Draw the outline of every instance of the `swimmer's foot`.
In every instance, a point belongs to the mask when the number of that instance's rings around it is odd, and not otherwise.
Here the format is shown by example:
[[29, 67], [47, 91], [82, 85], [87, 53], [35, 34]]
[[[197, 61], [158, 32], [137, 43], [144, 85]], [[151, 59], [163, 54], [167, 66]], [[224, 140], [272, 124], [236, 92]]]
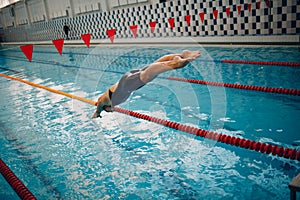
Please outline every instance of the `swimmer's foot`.
[[188, 59], [191, 60], [189, 59], [193, 60], [200, 56], [201, 55], [199, 51], [194, 51], [192, 52], [187, 50], [183, 50], [182, 54], [184, 59]]
[[194, 60], [194, 58], [183, 58], [179, 56], [175, 56], [177, 57], [174, 57], [172, 66], [174, 70], [175, 69], [178, 69], [183, 67], [187, 65], [190, 61]]

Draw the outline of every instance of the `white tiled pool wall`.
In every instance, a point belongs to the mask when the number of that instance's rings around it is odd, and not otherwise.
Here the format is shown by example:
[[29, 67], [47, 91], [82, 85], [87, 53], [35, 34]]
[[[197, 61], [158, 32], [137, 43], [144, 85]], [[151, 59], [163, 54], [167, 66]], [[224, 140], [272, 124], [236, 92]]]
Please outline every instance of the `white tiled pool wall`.
[[[137, 35], [137, 39], [144, 39], [167, 38], [179, 37], [216, 38], [221, 42], [224, 37], [224, 42], [228, 41], [228, 36], [246, 36], [245, 40], [251, 36], [289, 36], [293, 35], [299, 42], [300, 28], [300, 0], [275, 0], [271, 1], [263, 0], [171, 0], [164, 3], [147, 1], [143, 3], [138, 3], [127, 6], [120, 6], [122, 0], [114, 0], [119, 5], [104, 11], [99, 3], [95, 11], [81, 13], [80, 8], [75, 8], [74, 17], [64, 16], [64, 12], [54, 14], [48, 13], [49, 20], [45, 20], [45, 15], [31, 17], [31, 23], [26, 19], [16, 21], [15, 19], [11, 24], [1, 28], [2, 41], [9, 42], [36, 41], [47, 41], [57, 39], [64, 37], [63, 27], [66, 23], [71, 29], [70, 34], [71, 40], [81, 40], [81, 34], [91, 33], [91, 40], [95, 39], [99, 40], [108, 38], [106, 31], [109, 29], [116, 29], [115, 39], [121, 38], [130, 41], [134, 42], [134, 37], [129, 26], [138, 25]], [[9, 7], [1, 11], [2, 16], [1, 20], [7, 20], [6, 12], [9, 12]], [[148, 22], [157, 22], [155, 32], [152, 33]], [[172, 30], [168, 21], [169, 18], [174, 18], [174, 27]], [[190, 15], [190, 26], [185, 19], [186, 15]], [[285, 37], [279, 37], [280, 41], [285, 42]], [[204, 18], [202, 22], [200, 13], [204, 13]], [[21, 3], [19, 10], [26, 7]], [[15, 7], [16, 17], [18, 14]], [[127, 4], [131, 1], [125, 0]], [[217, 18], [213, 15], [217, 13]]]

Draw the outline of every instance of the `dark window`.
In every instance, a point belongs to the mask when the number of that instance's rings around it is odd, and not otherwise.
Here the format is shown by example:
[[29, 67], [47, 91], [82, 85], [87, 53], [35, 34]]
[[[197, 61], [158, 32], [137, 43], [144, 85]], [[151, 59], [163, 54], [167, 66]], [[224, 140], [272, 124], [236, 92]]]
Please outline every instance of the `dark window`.
[[287, 33], [287, 29], [286, 28], [282, 28], [282, 33], [285, 34]]
[[282, 6], [287, 6], [287, 1], [283, 0], [282, 2]]
[[277, 28], [282, 28], [282, 22], [277, 22]]
[[260, 16], [256, 16], [256, 22], [260, 22]]
[[234, 24], [230, 24], [230, 30], [234, 30]]
[[282, 7], [278, 7], [277, 10], [277, 14], [282, 14]]
[[282, 14], [282, 21], [286, 21], [287, 19], [287, 15], [286, 14]]

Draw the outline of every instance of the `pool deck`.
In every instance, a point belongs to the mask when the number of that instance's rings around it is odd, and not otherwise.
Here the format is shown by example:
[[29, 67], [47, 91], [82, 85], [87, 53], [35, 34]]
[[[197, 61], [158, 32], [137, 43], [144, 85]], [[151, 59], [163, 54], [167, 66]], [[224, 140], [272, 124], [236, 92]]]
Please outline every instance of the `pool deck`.
[[[137, 38], [115, 38], [113, 44], [111, 43], [110, 38], [98, 40], [100, 39], [90, 41], [91, 45], [148, 45], [146, 46], [169, 45], [199, 45], [208, 46], [235, 45], [252, 46], [279, 45], [296, 46], [300, 47], [300, 35], [268, 35], [264, 36], [224, 36], [194, 37], [167, 37], [169, 38], [161, 37]], [[2, 46], [13, 45], [23, 45], [27, 44], [42, 45], [52, 45], [52, 41], [31, 41], [27, 42], [2, 42], [1, 44]], [[65, 40], [64, 45], [84, 45], [83, 40]]]

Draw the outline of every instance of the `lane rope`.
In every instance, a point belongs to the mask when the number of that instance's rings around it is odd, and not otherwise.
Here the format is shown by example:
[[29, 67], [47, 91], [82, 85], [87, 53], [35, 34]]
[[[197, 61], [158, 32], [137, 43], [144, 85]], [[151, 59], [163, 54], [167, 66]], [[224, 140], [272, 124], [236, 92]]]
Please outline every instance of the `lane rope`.
[[10, 76], [0, 73], [0, 77], [1, 76], [5, 78], [21, 82], [32, 86], [46, 90], [50, 92], [62, 95], [68, 97], [72, 99], [74, 99], [91, 104], [92, 105], [96, 105], [96, 102], [89, 100], [85, 98], [81, 97], [57, 90], [44, 86], [22, 79], [11, 76]]
[[262, 92], [271, 93], [275, 93], [289, 95], [300, 96], [300, 90], [298, 89], [278, 88], [267, 87], [261, 86], [254, 86], [238, 84], [225, 83], [219, 82], [215, 82], [200, 80], [190, 79], [184, 78], [170, 77], [166, 78], [169, 80], [170, 80], [186, 82], [198, 84], [215, 86], [232, 88], [239, 89], [249, 90]]
[[266, 61], [255, 61], [239, 60], [224, 60], [226, 59], [220, 61], [223, 63], [240, 64], [244, 64], [259, 65], [263, 65], [280, 66], [284, 66], [295, 67], [299, 67], [300, 65], [300, 63], [292, 62], [282, 62]]
[[0, 157], [0, 171], [2, 175], [10, 185], [20, 198], [24, 200], [36, 200], [36, 198], [22, 182], [13, 172], [4, 162]]
[[[197, 84], [208, 85], [219, 87], [225, 87], [237, 89], [249, 90], [268, 93], [272, 93], [283, 94], [287, 95], [300, 96], [300, 91], [299, 89], [279, 88], [260, 86], [253, 86], [249, 85], [235, 84], [218, 82], [214, 82], [202, 80], [184, 78], [172, 77], [159, 77], [157, 78], [169, 79], [167, 80], [186, 82]], [[63, 64], [56, 62], [52, 62], [40, 60], [39, 59], [31, 62], [34, 62], [42, 64], [48, 64], [56, 66], [58, 65], [64, 67], [68, 68], [83, 69], [96, 71], [111, 72], [111, 73], [124, 74], [125, 72], [116, 71], [110, 70], [106, 70], [96, 69], [88, 67], [83, 67], [71, 65]], [[20, 59], [8, 58], [14, 60], [18, 60]], [[15, 58], [19, 58], [21, 57], [17, 57]]]
[[[300, 150], [293, 149], [266, 143], [257, 142], [252, 140], [245, 139], [227, 135], [205, 130], [199, 128], [186, 125], [171, 121], [149, 116], [150, 115], [143, 114], [128, 110], [119, 107], [115, 107], [115, 111], [131, 116], [155, 123], [177, 130], [197, 136], [228, 144], [232, 146], [241, 147], [241, 148], [248, 149], [267, 154], [277, 155], [279, 157], [283, 157], [287, 159], [296, 160], [300, 161]], [[64, 92], [50, 88], [28, 81], [14, 77], [3, 74], [0, 73], [0, 76], [9, 79], [17, 81], [39, 88], [68, 97], [74, 99], [96, 106], [96, 102], [82, 97], [80, 97]]]

